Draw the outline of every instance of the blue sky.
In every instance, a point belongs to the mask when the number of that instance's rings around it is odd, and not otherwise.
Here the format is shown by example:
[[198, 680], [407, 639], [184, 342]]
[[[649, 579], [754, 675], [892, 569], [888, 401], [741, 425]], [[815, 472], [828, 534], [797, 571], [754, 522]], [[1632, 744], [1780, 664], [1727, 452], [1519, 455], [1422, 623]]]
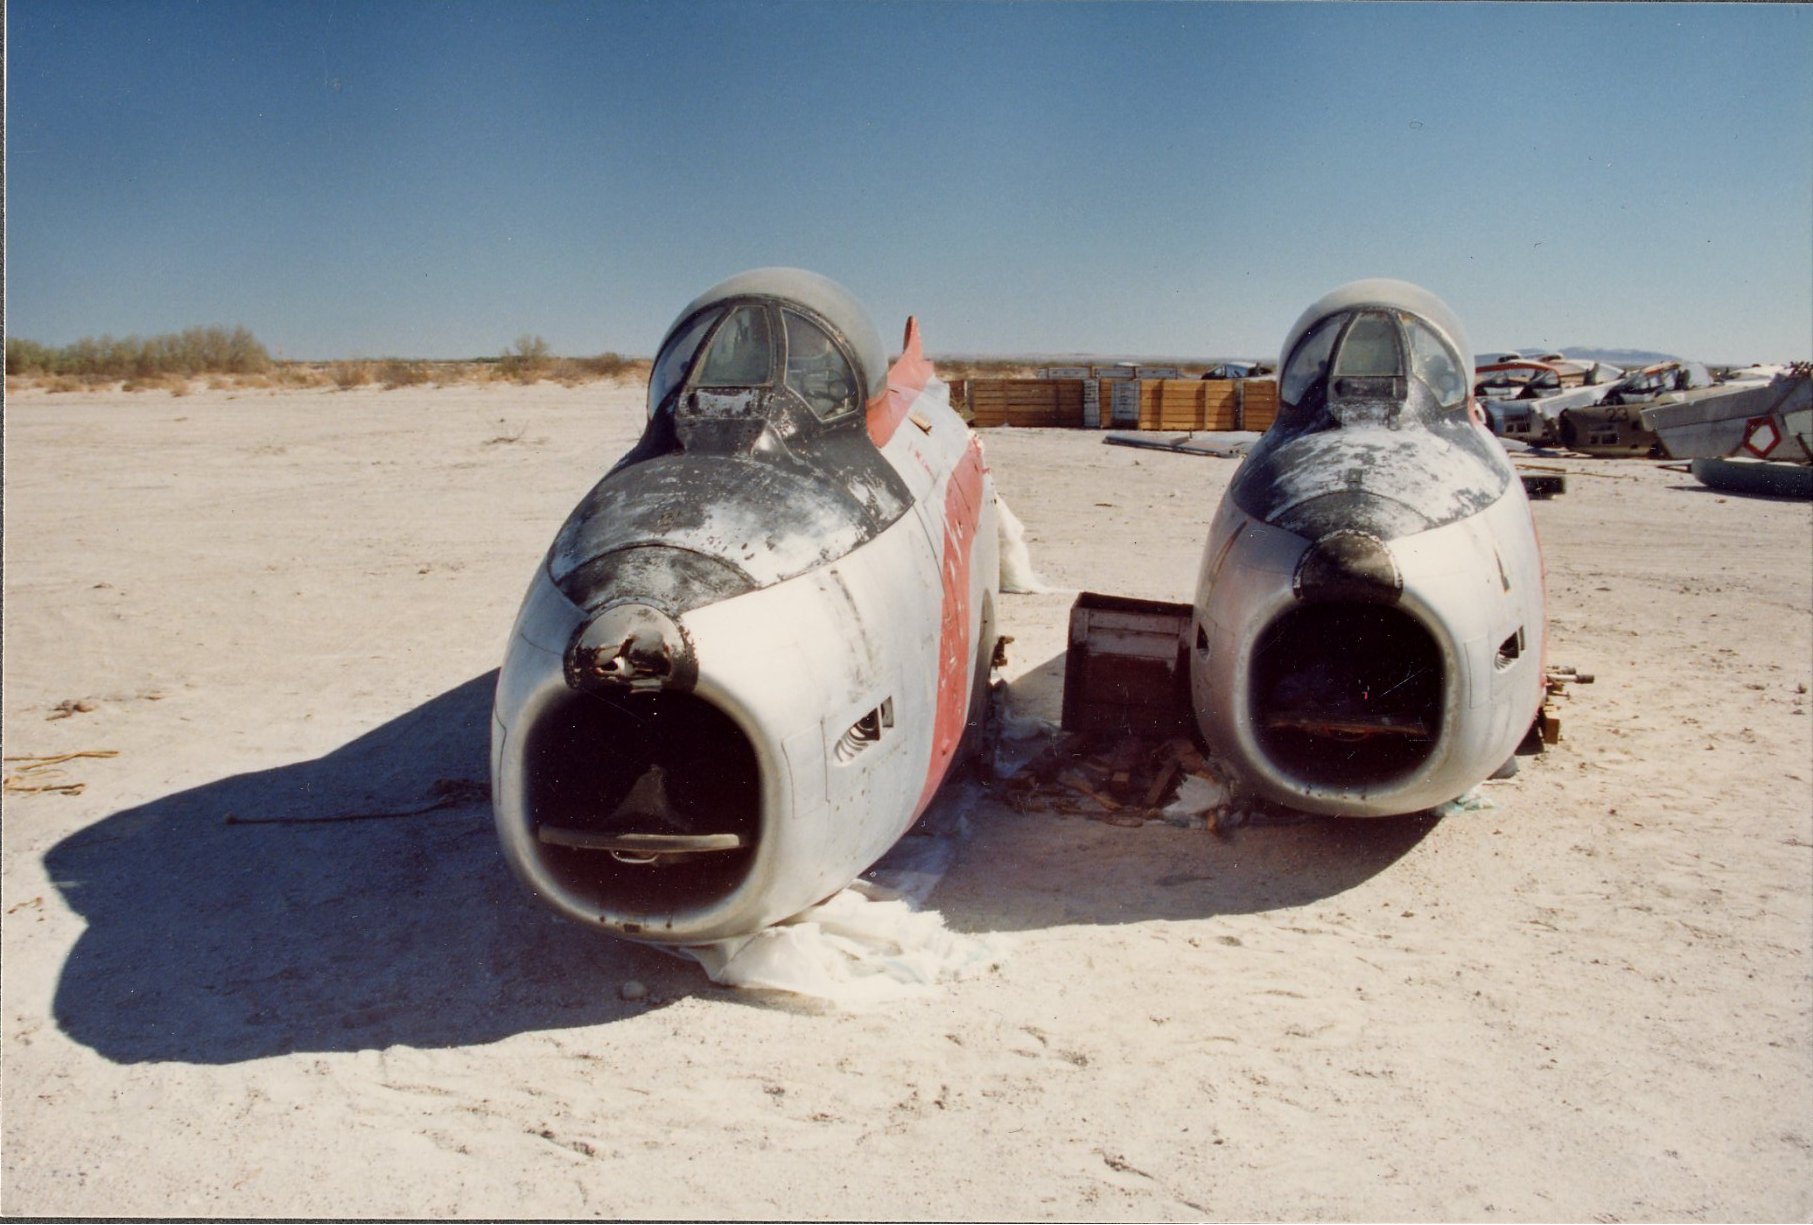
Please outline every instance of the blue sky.
[[1174, 3], [429, 3], [424, 0], [12, 0], [7, 4], [6, 331], [57, 345], [84, 335], [158, 334], [197, 324], [243, 324], [288, 358], [482, 355], [536, 332], [559, 353], [651, 353], [676, 310], [714, 281], [751, 266], [795, 263], [841, 280], [868, 304], [886, 338], [917, 312], [932, 352], [1272, 355], [1298, 312], [1323, 291], [1358, 276], [1395, 276], [1428, 286], [1456, 308], [1478, 346], [1636, 346], [1719, 362], [1813, 357], [1813, 5]]

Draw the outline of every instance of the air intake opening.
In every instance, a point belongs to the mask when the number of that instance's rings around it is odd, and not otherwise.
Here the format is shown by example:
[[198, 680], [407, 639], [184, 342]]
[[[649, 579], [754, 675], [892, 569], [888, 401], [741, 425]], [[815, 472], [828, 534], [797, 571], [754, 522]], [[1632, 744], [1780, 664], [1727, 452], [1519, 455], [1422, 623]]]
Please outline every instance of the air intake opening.
[[761, 780], [754, 748], [724, 712], [692, 694], [663, 691], [650, 694], [571, 694], [541, 714], [525, 741], [526, 796], [543, 863], [564, 886], [593, 901], [601, 911], [653, 914], [716, 903], [735, 889], [749, 869], [760, 832]]
[[1298, 606], [1274, 622], [1262, 636], [1252, 663], [1249, 697], [1259, 743], [1278, 770], [1305, 783], [1322, 786], [1363, 787], [1386, 785], [1415, 769], [1432, 754], [1441, 727], [1444, 676], [1439, 648], [1430, 633], [1408, 613], [1391, 606], [1366, 603], [1329, 603]]

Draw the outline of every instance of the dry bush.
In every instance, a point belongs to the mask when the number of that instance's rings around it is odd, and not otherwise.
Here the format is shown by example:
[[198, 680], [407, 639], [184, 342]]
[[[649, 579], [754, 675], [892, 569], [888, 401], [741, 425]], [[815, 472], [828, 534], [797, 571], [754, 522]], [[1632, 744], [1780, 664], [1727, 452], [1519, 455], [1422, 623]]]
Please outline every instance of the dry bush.
[[474, 383], [482, 385], [491, 382], [495, 377], [494, 364], [486, 362], [464, 361], [439, 362], [435, 366], [435, 381], [438, 386], [448, 386]]
[[67, 346], [53, 347], [13, 336], [6, 340], [6, 370], [15, 374], [71, 375], [93, 379], [144, 381], [157, 376], [260, 372], [272, 364], [266, 348], [244, 327], [193, 327], [184, 331], [142, 339], [132, 335], [121, 340], [107, 335], [83, 338]]
[[577, 363], [592, 377], [620, 381], [628, 381], [638, 377], [645, 377], [651, 365], [647, 360], [626, 357], [615, 352], [606, 352], [593, 357], [576, 359]]
[[430, 379], [429, 371], [423, 363], [391, 359], [384, 361], [375, 376], [386, 391], [403, 387], [416, 386], [427, 383]]
[[596, 376], [587, 371], [581, 362], [570, 358], [561, 358], [555, 360], [548, 369], [546, 377], [569, 388], [591, 381]]
[[328, 372], [328, 377], [337, 388], [344, 390], [372, 384], [375, 374], [374, 364], [367, 361], [340, 361], [332, 364]]
[[[241, 376], [245, 386], [256, 386], [295, 388], [321, 387], [330, 385], [334, 382], [327, 372], [318, 366], [304, 363], [284, 363], [275, 367], [268, 376]], [[266, 380], [261, 384], [251, 382], [261, 377]]]
[[127, 379], [122, 385], [121, 390], [127, 392], [166, 391], [173, 397], [186, 396], [191, 390], [188, 378], [178, 374], [158, 374]]
[[82, 380], [70, 375], [60, 375], [49, 378], [44, 385], [49, 393], [66, 393], [84, 390], [87, 386]]
[[520, 336], [512, 347], [505, 350], [497, 363], [500, 373], [523, 384], [532, 384], [544, 376], [550, 363], [550, 355], [548, 343], [538, 335], [525, 334]]
[[8, 336], [5, 340], [5, 371], [8, 376], [49, 373], [54, 369], [55, 351], [40, 343], [23, 338]]

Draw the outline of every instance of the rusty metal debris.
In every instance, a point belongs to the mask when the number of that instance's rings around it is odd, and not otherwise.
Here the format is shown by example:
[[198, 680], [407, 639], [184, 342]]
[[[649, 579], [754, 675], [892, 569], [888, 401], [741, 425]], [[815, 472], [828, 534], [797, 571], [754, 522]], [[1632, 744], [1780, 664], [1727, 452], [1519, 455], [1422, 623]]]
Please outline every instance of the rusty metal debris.
[[1219, 787], [1222, 782], [1192, 741], [1181, 736], [1164, 739], [1099, 732], [1072, 732], [1062, 735], [1005, 782], [1005, 803], [1019, 812], [1082, 816], [1120, 827], [1138, 827], [1152, 820], [1167, 820], [1165, 805], [1176, 797], [1187, 775]]
[[1547, 669], [1545, 675], [1545, 696], [1536, 721], [1536, 729], [1544, 745], [1555, 745], [1561, 737], [1561, 723], [1559, 709], [1553, 699], [1567, 696], [1566, 687], [1569, 683], [1590, 684], [1595, 682], [1594, 674], [1580, 672], [1576, 667], [1557, 665]]

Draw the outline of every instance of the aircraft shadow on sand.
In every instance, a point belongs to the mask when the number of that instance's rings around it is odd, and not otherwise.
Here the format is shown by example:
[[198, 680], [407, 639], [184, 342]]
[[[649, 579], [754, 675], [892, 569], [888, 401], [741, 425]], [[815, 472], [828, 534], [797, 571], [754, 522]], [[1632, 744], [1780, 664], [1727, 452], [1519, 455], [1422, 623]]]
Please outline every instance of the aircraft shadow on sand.
[[[1383, 871], [1415, 847], [1439, 822], [1428, 813], [1385, 818], [1286, 817], [1234, 828], [1221, 836], [1153, 821], [1139, 828], [1119, 828], [1081, 817], [1018, 813], [991, 802], [971, 816], [969, 837], [932, 900], [952, 929], [971, 932], [1032, 930], [1063, 925], [1104, 925], [1156, 920], [1191, 920], [1303, 906], [1337, 896]], [[1061, 692], [1065, 655], [1058, 655], [1013, 682], [1015, 692]]]
[[[219, 780], [119, 812], [63, 840], [45, 856], [49, 876], [87, 924], [64, 965], [54, 1001], [55, 1020], [67, 1035], [113, 1061], [223, 1064], [293, 1053], [480, 1044], [523, 1033], [609, 1023], [647, 1009], [617, 998], [622, 981], [639, 978], [657, 1000], [715, 989], [698, 968], [646, 947], [601, 936], [547, 912], [512, 878], [500, 858], [489, 803], [479, 797], [395, 819], [348, 819], [432, 804], [440, 780], [478, 782], [486, 773], [493, 671], [470, 680], [320, 758]], [[933, 904], [957, 929], [1020, 930], [1061, 924], [1197, 918], [1298, 904], [1339, 892], [1384, 869], [1418, 841], [1431, 821], [1327, 822], [1237, 831], [1235, 847], [1199, 831], [1111, 829], [1083, 821], [1021, 817], [984, 808]], [[990, 869], [999, 856], [1018, 865], [1012, 874]]]
[[332, 820], [342, 815], [421, 808], [439, 779], [484, 780], [495, 671], [474, 678], [318, 759], [221, 779], [117, 813], [60, 842], [46, 856], [47, 873], [88, 926], [67, 958], [55, 996], [55, 1019], [66, 1034], [118, 1063], [171, 1060], [215, 1065], [294, 1052], [454, 1046], [614, 1020], [643, 1007], [620, 1002], [616, 988], [627, 977], [655, 983], [671, 959], [644, 947], [598, 937], [545, 912], [510, 876], [498, 852], [489, 803], [480, 797], [403, 819]]

